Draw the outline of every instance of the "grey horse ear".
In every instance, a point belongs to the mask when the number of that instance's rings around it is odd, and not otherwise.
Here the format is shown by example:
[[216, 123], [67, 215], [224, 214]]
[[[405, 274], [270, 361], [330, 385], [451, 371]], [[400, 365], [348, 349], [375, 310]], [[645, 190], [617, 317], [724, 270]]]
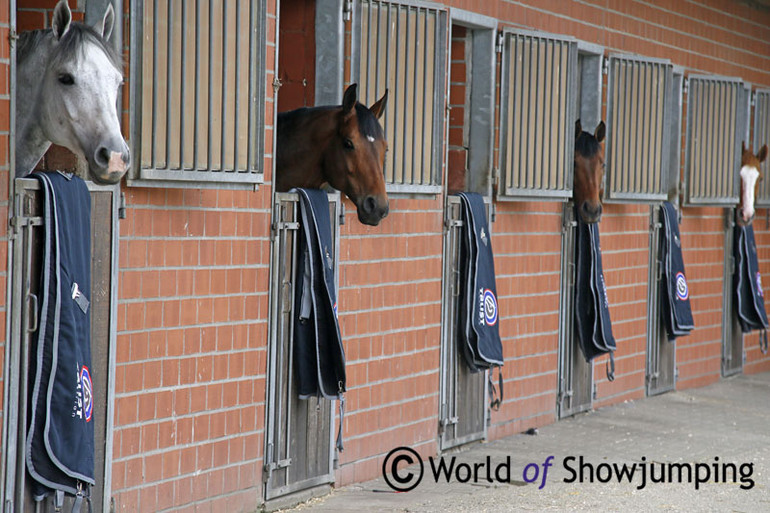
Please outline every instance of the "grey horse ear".
[[72, 20], [72, 16], [67, 0], [60, 0], [57, 4], [54, 10], [52, 22], [52, 27], [53, 33], [56, 39], [59, 40], [66, 34], [69, 29]]
[[114, 26], [115, 17], [113, 5], [110, 3], [108, 6], [101, 23], [97, 23], [93, 28], [97, 33], [101, 34], [104, 40], [109, 40], [111, 34]]

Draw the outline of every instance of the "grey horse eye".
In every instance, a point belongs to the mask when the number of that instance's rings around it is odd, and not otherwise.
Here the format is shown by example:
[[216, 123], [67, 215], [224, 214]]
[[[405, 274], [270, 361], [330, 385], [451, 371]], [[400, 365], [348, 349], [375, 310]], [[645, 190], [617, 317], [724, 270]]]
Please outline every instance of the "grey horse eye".
[[61, 84], [69, 86], [74, 85], [75, 81], [73, 76], [71, 74], [67, 73], [63, 73], [58, 76], [58, 80]]

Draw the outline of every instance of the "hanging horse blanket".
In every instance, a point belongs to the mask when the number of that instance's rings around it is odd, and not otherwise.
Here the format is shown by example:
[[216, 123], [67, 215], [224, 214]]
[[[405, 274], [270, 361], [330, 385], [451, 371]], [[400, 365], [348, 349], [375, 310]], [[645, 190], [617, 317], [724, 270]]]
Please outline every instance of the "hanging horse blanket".
[[661, 313], [669, 340], [673, 340], [677, 337], [687, 335], [694, 328], [694, 324], [689, 297], [689, 290], [686, 277], [681, 245], [677, 212], [674, 206], [668, 202], [664, 202], [661, 211], [661, 222], [663, 226], [662, 237], [659, 253], [662, 267], [661, 294]]
[[[502, 345], [499, 333], [497, 296], [493, 254], [483, 197], [476, 193], [460, 193], [463, 228], [460, 238], [460, 282], [458, 318], [459, 343], [465, 360], [471, 371], [475, 372], [495, 367], [499, 369], [503, 366], [503, 358]], [[493, 408], [498, 407], [503, 398], [502, 375], [499, 373], [500, 398], [491, 400]], [[493, 395], [496, 391], [491, 387]]]
[[743, 226], [736, 224], [735, 228], [734, 247], [735, 268], [733, 278], [738, 317], [742, 330], [745, 334], [753, 329], [761, 329], [760, 346], [764, 354], [767, 350], [767, 338], [766, 331], [769, 326], [764, 301], [764, 296], [759, 269], [753, 227], [749, 225]]
[[614, 353], [616, 346], [612, 331], [607, 294], [603, 273], [598, 223], [585, 224], [576, 211], [577, 225], [576, 249], [575, 323], [580, 346], [586, 361], [590, 361], [599, 354], [610, 353], [610, 366], [607, 370], [607, 376], [610, 381], [614, 380]]
[[[327, 192], [315, 189], [293, 189], [299, 196], [299, 220], [298, 270], [295, 288], [294, 323], [294, 338], [293, 349], [299, 395], [303, 400], [313, 396], [321, 396], [328, 399], [340, 399], [340, 412], [341, 418], [344, 410], [345, 374], [345, 357], [337, 317], [337, 306], [331, 225]], [[341, 420], [337, 444], [342, 451]]]
[[40, 180], [44, 203], [44, 240], [40, 289], [41, 302], [38, 332], [34, 335], [30, 355], [31, 404], [26, 452], [27, 468], [34, 481], [33, 495], [40, 501], [51, 491], [66, 492], [82, 498], [81, 488], [86, 484], [94, 485], [94, 432], [92, 379], [90, 373], [91, 362], [89, 297], [91, 293], [90, 278], [90, 195], [86, 185], [79, 177], [58, 173], [33, 173], [34, 177]]

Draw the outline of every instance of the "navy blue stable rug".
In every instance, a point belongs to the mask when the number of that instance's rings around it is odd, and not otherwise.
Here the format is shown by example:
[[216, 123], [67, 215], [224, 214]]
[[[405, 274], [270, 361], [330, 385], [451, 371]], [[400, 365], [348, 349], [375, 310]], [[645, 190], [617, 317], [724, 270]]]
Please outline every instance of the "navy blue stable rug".
[[292, 189], [299, 195], [300, 227], [298, 250], [298, 269], [295, 290], [293, 351], [299, 395], [303, 399], [315, 396], [340, 400], [340, 430], [337, 441], [338, 450], [342, 450], [342, 416], [344, 412], [344, 395], [346, 385], [345, 358], [337, 316], [337, 304], [335, 283], [334, 254], [328, 198], [325, 191], [314, 189]]
[[[461, 235], [460, 254], [460, 284], [458, 318], [459, 345], [465, 360], [471, 371], [476, 372], [496, 367], [500, 369], [504, 362], [501, 339], [499, 333], [499, 317], [493, 254], [489, 229], [486, 218], [486, 209], [482, 195], [464, 192], [460, 194], [463, 227]], [[499, 374], [500, 397], [492, 400], [493, 407], [497, 408], [503, 399], [502, 374]], [[491, 389], [494, 396], [495, 390], [493, 385]]]
[[764, 301], [764, 294], [762, 286], [753, 228], [750, 224], [744, 227], [736, 223], [734, 237], [734, 248], [735, 268], [733, 278], [735, 293], [736, 309], [741, 329], [745, 334], [754, 329], [760, 330], [760, 347], [763, 353], [767, 353], [767, 338], [766, 331], [769, 326]]
[[575, 324], [579, 345], [587, 362], [599, 355], [609, 353], [610, 358], [607, 376], [610, 381], [614, 380], [614, 353], [616, 344], [612, 331], [609, 306], [603, 272], [598, 223], [586, 224], [576, 210], [577, 226], [576, 245]]
[[31, 387], [29, 427], [26, 451], [27, 468], [33, 480], [33, 494], [36, 500], [41, 500], [52, 491], [65, 492], [82, 498], [84, 485], [94, 485], [94, 444], [93, 391], [91, 369], [90, 322], [89, 298], [91, 293], [90, 265], [91, 261], [90, 240], [91, 205], [89, 192], [85, 183], [79, 177], [58, 173], [33, 173], [40, 182], [44, 201], [44, 242], [39, 295], [41, 299], [38, 331], [33, 337], [30, 360], [30, 377]]
[[682, 252], [682, 247], [678, 225], [678, 216], [675, 207], [669, 202], [663, 202], [661, 210], [661, 222], [663, 226], [659, 252], [663, 276], [661, 282], [661, 313], [669, 340], [673, 340], [677, 337], [688, 335], [694, 327], [694, 323], [689, 298], [689, 287], [687, 282]]

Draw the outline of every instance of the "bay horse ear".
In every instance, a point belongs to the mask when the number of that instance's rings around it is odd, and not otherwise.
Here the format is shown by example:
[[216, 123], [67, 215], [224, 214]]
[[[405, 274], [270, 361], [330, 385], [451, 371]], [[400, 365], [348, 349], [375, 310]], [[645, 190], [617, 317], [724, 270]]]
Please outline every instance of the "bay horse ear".
[[604, 140], [606, 133], [606, 127], [604, 122], [600, 121], [599, 125], [598, 125], [594, 134], [598, 142], [602, 142]]
[[577, 139], [580, 135], [582, 132], [582, 128], [581, 123], [579, 118], [576, 122], [575, 127], [575, 138]]
[[67, 0], [60, 0], [57, 4], [54, 10], [52, 22], [52, 27], [53, 33], [56, 39], [59, 40], [66, 34], [69, 29], [72, 20], [72, 16]]
[[114, 22], [115, 18], [114, 11], [112, 4], [110, 2], [101, 22], [102, 23], [98, 23], [93, 27], [96, 32], [101, 35], [104, 40], [108, 40], [112, 32], [114, 26]]
[[344, 93], [342, 105], [344, 115], [345, 114], [351, 113], [357, 101], [357, 84], [354, 83], [349, 86]]
[[388, 93], [387, 88], [384, 95], [374, 104], [370, 107], [370, 110], [374, 116], [378, 119], [384, 114], [387, 101]]
[[742, 152], [745, 152], [746, 150], [746, 148], [745, 141], [742, 141]]
[[757, 157], [760, 163], [765, 161], [768, 155], [768, 147], [766, 143], [760, 150], [757, 154]]

